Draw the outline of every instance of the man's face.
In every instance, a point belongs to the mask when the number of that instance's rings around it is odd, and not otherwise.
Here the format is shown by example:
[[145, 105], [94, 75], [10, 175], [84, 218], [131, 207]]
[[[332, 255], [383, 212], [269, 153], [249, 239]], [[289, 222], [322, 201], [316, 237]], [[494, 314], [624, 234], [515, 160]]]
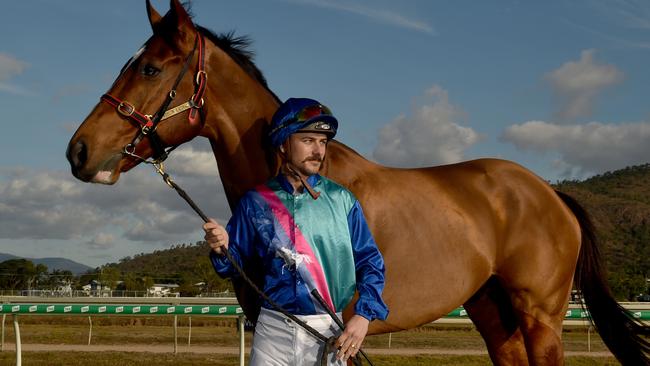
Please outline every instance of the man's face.
[[291, 135], [282, 147], [286, 153], [288, 164], [297, 172], [306, 177], [318, 173], [321, 167], [326, 151], [328, 139], [325, 134], [308, 132], [298, 132]]

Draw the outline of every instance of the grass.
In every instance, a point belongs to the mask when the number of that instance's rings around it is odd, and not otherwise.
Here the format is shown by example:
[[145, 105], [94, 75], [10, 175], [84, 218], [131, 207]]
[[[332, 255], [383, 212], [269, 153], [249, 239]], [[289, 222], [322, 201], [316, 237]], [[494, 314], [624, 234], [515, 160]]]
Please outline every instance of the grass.
[[[80, 352], [61, 353], [49, 352], [25, 352], [22, 358], [23, 364], [33, 366], [119, 366], [123, 365], [134, 366], [166, 365], [183, 366], [226, 366], [239, 365], [238, 356], [219, 355], [178, 354], [180, 355], [166, 354], [136, 353], [120, 352], [102, 352], [98, 353]], [[372, 356], [372, 362], [378, 366], [390, 366], [394, 365], [409, 366], [441, 365], [452, 366], [486, 366], [492, 364], [487, 356]], [[619, 364], [612, 358], [568, 357], [566, 361], [566, 366], [610, 366]], [[0, 357], [0, 365], [11, 365], [15, 363], [15, 354], [11, 352], [1, 352]]]
[[[364, 343], [366, 348], [388, 348], [390, 342], [391, 348], [431, 348], [454, 349], [485, 349], [482, 338], [471, 325], [428, 325], [422, 327], [397, 333], [369, 336]], [[91, 344], [174, 344], [173, 328], [173, 318], [94, 317]], [[24, 343], [64, 344], [88, 344], [89, 320], [83, 317], [53, 317], [25, 316], [20, 318], [21, 336]], [[191, 345], [235, 346], [239, 344], [236, 320], [201, 317], [192, 317], [191, 338]], [[588, 334], [584, 327], [567, 328], [563, 334], [564, 350], [569, 351], [588, 351]], [[178, 333], [178, 344], [186, 344], [190, 333], [189, 318], [179, 316]], [[596, 333], [591, 332], [591, 351], [606, 351], [607, 348]], [[6, 342], [13, 342], [13, 327], [7, 321], [5, 338]], [[246, 331], [246, 344], [250, 345], [251, 333]]]
[[[470, 325], [466, 326], [460, 325], [428, 325], [416, 329], [390, 334], [377, 335], [368, 337], [365, 342], [366, 347], [384, 348], [388, 347], [390, 337], [391, 348], [432, 348], [455, 349], [486, 349], [483, 340], [478, 332]], [[587, 330], [582, 327], [567, 328], [563, 334], [564, 351], [588, 351], [589, 347]], [[598, 335], [591, 331], [591, 351], [606, 351], [608, 350]]]
[[[239, 364], [238, 357], [234, 355], [202, 354], [182, 353], [175, 355], [170, 353], [105, 352], [23, 352], [24, 365], [91, 365], [95, 366], [112, 365], [206, 365], [214, 366]], [[456, 325], [429, 325], [398, 333], [369, 336], [364, 343], [366, 349], [379, 348], [388, 348], [389, 340], [393, 349], [412, 348], [486, 350], [482, 338], [472, 326]], [[173, 318], [93, 317], [92, 344], [120, 344], [137, 345], [152, 344], [173, 345]], [[87, 344], [89, 327], [88, 318], [78, 317], [63, 317], [25, 316], [20, 318], [21, 336], [23, 344]], [[239, 343], [236, 321], [211, 318], [192, 317], [191, 345], [238, 347]], [[407, 366], [424, 365], [491, 365], [488, 356], [425, 355], [403, 356], [372, 355], [374, 365], [403, 365]], [[568, 328], [562, 335], [566, 351], [587, 351], [587, 331], [583, 328]], [[584, 357], [572, 356], [565, 359], [568, 366], [618, 365], [612, 357]], [[186, 345], [189, 333], [189, 318], [179, 316], [178, 345]], [[15, 353], [10, 349], [0, 354], [0, 365], [10, 365], [15, 363]], [[591, 332], [591, 351], [605, 351], [606, 348], [598, 336]], [[13, 327], [9, 321], [5, 325], [5, 343], [14, 343]], [[246, 331], [246, 344], [251, 345], [251, 333]]]

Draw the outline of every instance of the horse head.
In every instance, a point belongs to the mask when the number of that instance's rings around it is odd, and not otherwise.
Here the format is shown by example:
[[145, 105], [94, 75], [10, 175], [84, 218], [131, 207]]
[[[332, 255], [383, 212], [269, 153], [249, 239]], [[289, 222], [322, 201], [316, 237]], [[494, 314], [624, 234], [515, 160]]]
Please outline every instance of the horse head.
[[[183, 6], [176, 0], [172, 0], [170, 9], [162, 18], [147, 0], [147, 11], [153, 34], [142, 47], [125, 65], [111, 87], [79, 127], [69, 142], [66, 155], [71, 165], [72, 174], [82, 181], [114, 185], [122, 172], [126, 172], [143, 161], [152, 158], [162, 160], [165, 154], [164, 148], [178, 145], [199, 135], [204, 127], [204, 108], [202, 96], [207, 86], [207, 75], [202, 69], [203, 58], [203, 39]], [[166, 105], [177, 104], [179, 100], [186, 101], [184, 111], [180, 105], [168, 112]]]

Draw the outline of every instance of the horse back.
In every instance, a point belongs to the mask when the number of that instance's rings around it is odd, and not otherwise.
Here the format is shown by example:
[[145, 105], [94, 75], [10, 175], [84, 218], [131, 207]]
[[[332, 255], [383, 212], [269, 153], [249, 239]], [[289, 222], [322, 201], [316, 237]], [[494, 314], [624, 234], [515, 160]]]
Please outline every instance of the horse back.
[[[570, 263], [561, 267], [563, 277], [572, 275], [579, 246], [579, 230], [574, 217], [549, 184], [528, 170], [513, 162], [496, 159], [482, 159], [434, 167], [411, 169], [390, 168], [366, 161], [346, 162], [347, 172], [332, 159], [327, 171], [329, 177], [350, 189], [360, 201], [373, 234], [386, 263], [386, 287], [383, 295], [391, 311], [389, 320], [373, 327], [373, 333], [408, 328], [429, 322], [443, 316], [466, 301], [494, 275], [500, 276], [523, 288], [529, 285], [521, 276], [526, 267], [543, 271], [545, 267], [558, 268], [549, 262], [566, 257]], [[556, 236], [556, 230], [565, 231], [567, 235]], [[412, 282], [421, 284], [417, 286], [399, 285]]]

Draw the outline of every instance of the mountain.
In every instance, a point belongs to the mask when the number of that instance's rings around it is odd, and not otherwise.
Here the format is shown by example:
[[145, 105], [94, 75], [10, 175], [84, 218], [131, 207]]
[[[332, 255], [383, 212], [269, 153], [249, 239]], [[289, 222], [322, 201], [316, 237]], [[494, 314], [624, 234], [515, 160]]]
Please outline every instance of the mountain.
[[179, 292], [184, 296], [194, 296], [198, 294], [199, 287], [195, 286], [201, 282], [203, 291], [214, 293], [232, 289], [231, 282], [217, 276], [209, 259], [210, 249], [206, 242], [197, 242], [193, 244], [183, 244], [173, 245], [169, 249], [157, 250], [151, 253], [142, 253], [120, 259], [118, 263], [109, 263], [102, 266], [100, 279], [111, 281], [121, 280], [126, 281], [133, 276], [142, 280], [149, 278], [155, 283], [172, 283], [180, 285]]
[[613, 292], [619, 300], [633, 300], [642, 293], [648, 294], [648, 280], [650, 273], [650, 164], [644, 164], [598, 175], [583, 181], [565, 181], [557, 183], [554, 188], [570, 195], [579, 201], [591, 216], [596, 228], [608, 274], [608, 279]]
[[33, 258], [21, 257], [5, 253], [0, 253], [0, 262], [3, 262], [7, 260], [24, 258], [36, 264], [42, 264], [47, 266], [49, 273], [56, 269], [63, 270], [67, 270], [71, 271], [74, 275], [78, 275], [86, 272], [93, 269], [93, 268], [83, 264], [64, 258], [57, 257], [37, 258]]

